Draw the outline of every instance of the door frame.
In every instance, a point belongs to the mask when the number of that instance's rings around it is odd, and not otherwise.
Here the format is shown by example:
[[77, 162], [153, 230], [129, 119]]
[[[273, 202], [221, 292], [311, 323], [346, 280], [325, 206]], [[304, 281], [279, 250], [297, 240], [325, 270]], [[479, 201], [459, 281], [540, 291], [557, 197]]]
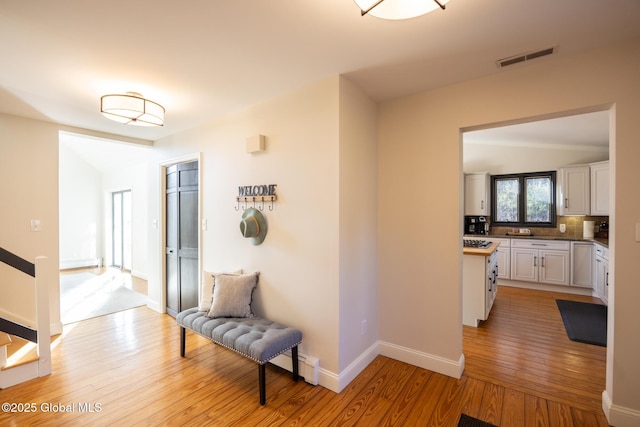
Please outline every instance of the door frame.
[[[185, 163], [194, 161], [198, 161], [198, 224], [202, 224], [202, 209], [203, 203], [202, 199], [204, 192], [203, 190], [204, 184], [202, 177], [202, 152], [194, 153], [161, 161], [158, 168], [159, 192], [160, 219], [157, 232], [160, 233], [160, 244], [158, 253], [160, 270], [161, 286], [162, 287], [159, 311], [166, 314], [167, 291], [166, 290], [167, 281], [166, 274], [166, 259], [165, 255], [166, 243], [166, 171], [168, 167], [180, 163]], [[199, 289], [202, 278], [202, 227], [198, 225], [198, 287]]]

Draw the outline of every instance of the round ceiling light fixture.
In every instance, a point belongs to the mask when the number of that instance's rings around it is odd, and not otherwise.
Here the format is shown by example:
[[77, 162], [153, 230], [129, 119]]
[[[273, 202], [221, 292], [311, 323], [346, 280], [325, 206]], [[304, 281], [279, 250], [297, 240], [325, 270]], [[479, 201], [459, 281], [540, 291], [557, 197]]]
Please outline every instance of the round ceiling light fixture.
[[163, 126], [165, 110], [160, 104], [146, 99], [141, 94], [134, 92], [128, 92], [125, 94], [115, 94], [105, 95], [101, 97], [101, 113], [106, 117], [120, 123], [141, 126]]
[[409, 19], [423, 15], [433, 11], [439, 8], [444, 10], [449, 0], [354, 0], [356, 4], [360, 7], [362, 16], [369, 14], [382, 19], [397, 20]]

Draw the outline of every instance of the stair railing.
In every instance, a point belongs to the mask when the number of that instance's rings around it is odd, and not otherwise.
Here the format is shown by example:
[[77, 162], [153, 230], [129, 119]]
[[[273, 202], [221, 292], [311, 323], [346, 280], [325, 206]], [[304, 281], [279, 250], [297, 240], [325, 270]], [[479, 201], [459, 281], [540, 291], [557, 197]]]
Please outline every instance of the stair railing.
[[33, 341], [34, 335], [37, 346], [38, 364], [38, 377], [49, 375], [51, 371], [50, 317], [49, 312], [49, 304], [48, 287], [45, 278], [52, 277], [51, 265], [47, 257], [40, 256], [36, 257], [34, 264], [0, 247], [0, 261], [34, 278], [36, 315], [36, 329], [34, 330], [6, 319], [0, 319], [3, 321], [0, 325], [3, 329], [9, 329], [8, 333]]

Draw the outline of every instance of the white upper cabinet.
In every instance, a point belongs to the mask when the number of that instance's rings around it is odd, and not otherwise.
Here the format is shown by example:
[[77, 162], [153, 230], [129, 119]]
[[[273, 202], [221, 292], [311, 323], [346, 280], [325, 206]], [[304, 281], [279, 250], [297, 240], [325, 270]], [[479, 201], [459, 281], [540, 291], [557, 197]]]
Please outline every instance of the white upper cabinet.
[[564, 167], [558, 170], [557, 203], [557, 211], [558, 215], [590, 215], [591, 204], [590, 189], [590, 183], [591, 179], [590, 168], [587, 164], [583, 166], [574, 166]]
[[591, 180], [591, 215], [596, 216], [609, 216], [609, 161], [590, 164]]
[[490, 193], [490, 175], [487, 173], [471, 173], [469, 174], [465, 174], [464, 200], [465, 206], [465, 215], [476, 216], [485, 216], [489, 215], [490, 209], [489, 203]]

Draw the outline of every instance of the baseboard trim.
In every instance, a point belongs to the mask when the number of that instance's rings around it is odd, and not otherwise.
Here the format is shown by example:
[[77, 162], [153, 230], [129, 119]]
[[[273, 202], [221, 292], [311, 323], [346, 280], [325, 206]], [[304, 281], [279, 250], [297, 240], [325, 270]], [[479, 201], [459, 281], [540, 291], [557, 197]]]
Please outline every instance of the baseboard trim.
[[79, 268], [102, 266], [102, 258], [89, 258], [87, 259], [60, 261], [60, 270], [74, 269]]
[[465, 360], [463, 353], [457, 361], [426, 353], [394, 344], [385, 342], [379, 342], [380, 354], [384, 356], [432, 371], [458, 379], [460, 379], [464, 370]]
[[602, 394], [602, 407], [609, 424], [618, 427], [634, 427], [640, 425], [640, 411], [633, 409], [619, 406], [612, 403], [609, 393], [605, 390]]
[[379, 354], [379, 345], [377, 341], [367, 349], [336, 377], [337, 381], [335, 385], [338, 389], [332, 390], [339, 393], [365, 369]]

